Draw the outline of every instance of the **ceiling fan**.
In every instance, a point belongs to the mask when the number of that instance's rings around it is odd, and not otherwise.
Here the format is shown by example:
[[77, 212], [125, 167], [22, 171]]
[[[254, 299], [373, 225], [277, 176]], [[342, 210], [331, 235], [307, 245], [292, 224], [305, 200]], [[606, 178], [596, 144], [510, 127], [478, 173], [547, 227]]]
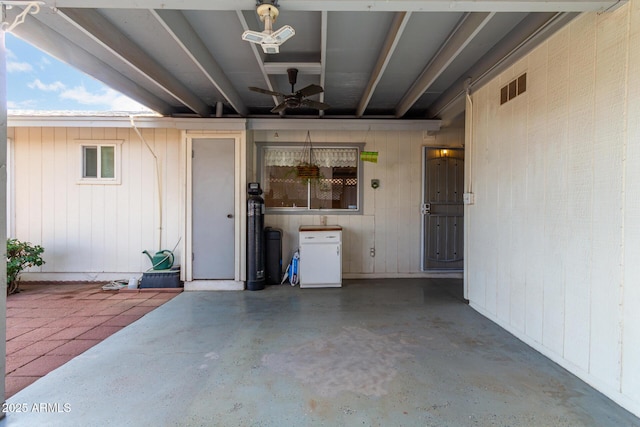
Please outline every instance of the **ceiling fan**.
[[279, 113], [283, 111], [287, 108], [295, 108], [306, 107], [321, 110], [325, 110], [331, 107], [327, 104], [322, 102], [307, 99], [307, 97], [321, 93], [324, 91], [321, 86], [313, 84], [307, 86], [302, 89], [295, 91], [294, 87], [296, 83], [298, 70], [294, 68], [289, 68], [287, 71], [289, 81], [292, 93], [288, 95], [282, 93], [255, 87], [249, 87], [250, 90], [256, 92], [274, 96], [275, 96], [283, 100], [270, 111], [273, 113]]

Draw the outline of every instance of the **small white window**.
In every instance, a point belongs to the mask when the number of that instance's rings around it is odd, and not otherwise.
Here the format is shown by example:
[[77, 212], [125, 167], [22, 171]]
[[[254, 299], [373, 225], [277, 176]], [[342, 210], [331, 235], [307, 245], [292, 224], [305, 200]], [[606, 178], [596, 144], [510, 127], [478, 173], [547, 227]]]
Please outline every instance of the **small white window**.
[[108, 183], [120, 184], [119, 168], [120, 146], [121, 141], [81, 141], [81, 183], [110, 184]]

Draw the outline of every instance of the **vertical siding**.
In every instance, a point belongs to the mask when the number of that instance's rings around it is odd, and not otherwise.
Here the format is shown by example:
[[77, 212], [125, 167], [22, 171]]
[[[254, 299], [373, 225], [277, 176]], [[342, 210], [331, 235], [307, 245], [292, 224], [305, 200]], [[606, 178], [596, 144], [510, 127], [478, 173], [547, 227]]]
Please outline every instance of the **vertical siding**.
[[[311, 136], [313, 143], [366, 143], [365, 150], [379, 152], [378, 163], [363, 162], [363, 181], [361, 187], [363, 194], [362, 215], [327, 215], [327, 223], [343, 225], [343, 273], [358, 275], [395, 276], [420, 273], [420, 236], [421, 218], [420, 214], [421, 194], [421, 150], [424, 145], [443, 146], [461, 146], [464, 136], [463, 132], [457, 130], [436, 136], [426, 136], [423, 132], [369, 131], [312, 131]], [[284, 263], [288, 262], [292, 253], [298, 246], [297, 228], [304, 224], [320, 224], [321, 215], [299, 215], [279, 214], [266, 216], [266, 225], [284, 229], [283, 246]], [[273, 137], [274, 132], [255, 132], [253, 138], [256, 142], [305, 141], [306, 132], [278, 131], [278, 139]], [[370, 180], [380, 179], [381, 187], [375, 190], [370, 187]], [[375, 257], [370, 256], [370, 248], [375, 248]]]
[[[640, 118], [640, 3], [630, 2], [610, 14], [583, 14], [503, 74], [474, 93], [472, 179], [476, 203], [466, 209], [470, 226], [468, 233], [467, 285], [472, 306], [589, 382], [636, 414], [640, 414], [640, 320], [636, 306], [640, 296], [638, 259], [640, 255]], [[498, 94], [500, 87], [526, 70], [528, 79], [527, 92], [500, 107]]]
[[[158, 201], [153, 157], [133, 130], [109, 128], [14, 128], [15, 214], [15, 237], [45, 246], [45, 265], [38, 270], [47, 273], [88, 273], [86, 279], [92, 279], [98, 273], [140, 272], [148, 269], [148, 259], [139, 253], [144, 249], [158, 250]], [[180, 133], [176, 130], [145, 129], [142, 134], [157, 153], [161, 167], [163, 187], [163, 245], [172, 249], [182, 233], [181, 228], [179, 170]], [[112, 140], [123, 140], [121, 147], [121, 185], [94, 185], [78, 184], [82, 157], [77, 139]]]
[[631, 3], [631, 9], [629, 46], [634, 48], [630, 49], [629, 56], [629, 68], [627, 72], [628, 81], [626, 98], [628, 103], [626, 148], [625, 189], [624, 243], [625, 249], [623, 264], [624, 268], [623, 311], [622, 359], [624, 363], [621, 382], [621, 391], [623, 395], [627, 396], [634, 402], [640, 402], [640, 311], [637, 304], [640, 299], [640, 232], [640, 184], [640, 144], [640, 83], [637, 76], [640, 76], [640, 42], [640, 3], [636, 1]]
[[565, 281], [565, 294], [569, 296], [565, 301], [565, 313], [564, 336], [571, 337], [572, 345], [564, 346], [564, 357], [581, 369], [588, 370], [589, 364], [590, 330], [591, 268], [593, 261], [593, 248], [589, 239], [593, 214], [593, 187], [594, 155], [593, 151], [595, 114], [595, 71], [593, 60], [596, 53], [596, 34], [595, 15], [587, 15], [570, 27], [571, 49], [569, 63], [570, 68], [569, 97], [573, 101], [570, 105], [568, 123], [568, 131], [572, 138], [568, 139], [567, 156], [567, 216], [571, 219], [566, 226], [570, 237], [567, 241], [567, 252], [574, 255], [565, 268], [566, 277], [574, 279]]

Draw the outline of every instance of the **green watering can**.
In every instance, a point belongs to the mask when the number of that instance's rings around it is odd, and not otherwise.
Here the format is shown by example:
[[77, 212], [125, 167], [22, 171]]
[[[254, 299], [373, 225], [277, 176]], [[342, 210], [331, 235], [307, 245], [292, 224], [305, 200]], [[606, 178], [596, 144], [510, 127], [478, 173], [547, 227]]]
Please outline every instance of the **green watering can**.
[[164, 250], [156, 252], [153, 256], [146, 250], [142, 252], [142, 253], [147, 255], [151, 261], [153, 270], [164, 270], [169, 269], [173, 266], [174, 260], [174, 255], [172, 251], [168, 250]]

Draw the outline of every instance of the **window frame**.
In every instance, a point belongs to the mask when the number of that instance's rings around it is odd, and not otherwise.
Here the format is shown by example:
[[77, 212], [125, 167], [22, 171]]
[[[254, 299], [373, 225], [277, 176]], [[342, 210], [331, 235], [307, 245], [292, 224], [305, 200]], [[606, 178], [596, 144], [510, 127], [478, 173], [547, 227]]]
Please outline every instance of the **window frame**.
[[[334, 209], [312, 208], [308, 206], [302, 207], [265, 207], [265, 213], [271, 214], [318, 215], [316, 214], [327, 213], [333, 215], [363, 215], [363, 209], [363, 163], [360, 159], [360, 153], [364, 150], [365, 143], [317, 143], [313, 142], [313, 148], [324, 149], [336, 148], [357, 150], [357, 204], [357, 209]], [[261, 183], [261, 187], [264, 189], [265, 176], [264, 153], [265, 149], [270, 148], [296, 148], [300, 149], [304, 147], [305, 142], [256, 142], [256, 178]]]
[[[78, 184], [109, 185], [117, 185], [121, 184], [121, 146], [124, 140], [76, 140], [79, 147], [79, 174]], [[101, 171], [101, 147], [114, 147], [114, 177], [110, 178], [103, 178], [99, 176]], [[97, 173], [98, 177], [85, 177], [85, 148], [97, 148], [96, 165]]]

